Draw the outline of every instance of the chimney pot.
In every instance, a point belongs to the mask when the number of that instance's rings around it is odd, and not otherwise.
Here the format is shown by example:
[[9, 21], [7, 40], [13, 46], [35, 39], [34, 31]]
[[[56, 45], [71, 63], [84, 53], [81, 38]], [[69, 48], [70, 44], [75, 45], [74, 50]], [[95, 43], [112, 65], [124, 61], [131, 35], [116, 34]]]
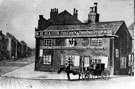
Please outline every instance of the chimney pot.
[[99, 4], [95, 2], [94, 5], [95, 12], [97, 13], [97, 4]]
[[90, 12], [93, 12], [93, 7], [90, 7]]
[[96, 12], [96, 7], [93, 7], [93, 12]]
[[77, 20], [78, 16], [77, 18], [78, 12], [79, 11], [74, 8], [74, 10], [73, 14], [74, 18], [76, 18]]
[[55, 7], [55, 12], [57, 12], [57, 9]]
[[78, 10], [76, 10], [76, 14], [78, 14]]
[[43, 17], [43, 15], [39, 15], [39, 18], [42, 19]]
[[58, 12], [58, 8], [57, 7], [56, 12]]
[[74, 14], [76, 10], [74, 7]]
[[94, 2], [94, 4], [96, 7], [98, 3], [96, 2]]

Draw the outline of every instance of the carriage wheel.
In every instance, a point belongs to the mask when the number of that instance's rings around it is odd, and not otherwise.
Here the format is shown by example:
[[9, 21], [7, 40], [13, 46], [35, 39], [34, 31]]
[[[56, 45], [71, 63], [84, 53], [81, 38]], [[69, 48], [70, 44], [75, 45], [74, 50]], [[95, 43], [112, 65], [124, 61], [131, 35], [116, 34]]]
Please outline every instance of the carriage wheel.
[[102, 78], [105, 79], [109, 79], [110, 77], [110, 72], [108, 70], [104, 70], [101, 74]]
[[89, 79], [88, 80], [93, 78], [94, 72], [92, 71], [88, 72], [90, 71], [86, 72], [85, 77], [85, 79]]

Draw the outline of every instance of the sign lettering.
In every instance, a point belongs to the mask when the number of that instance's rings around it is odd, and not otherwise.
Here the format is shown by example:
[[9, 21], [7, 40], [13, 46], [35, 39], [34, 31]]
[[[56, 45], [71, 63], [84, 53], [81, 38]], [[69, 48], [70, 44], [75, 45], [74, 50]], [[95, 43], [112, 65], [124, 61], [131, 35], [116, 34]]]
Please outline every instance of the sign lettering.
[[101, 34], [102, 35], [111, 34], [111, 30], [95, 30], [97, 31], [93, 30], [78, 30], [72, 31], [74, 30], [65, 31], [61, 31], [57, 30], [59, 31], [55, 30], [57, 31], [44, 31], [40, 32], [42, 31], [38, 32], [38, 31], [35, 33], [39, 33], [35, 35], [38, 36], [42, 36], [40, 35], [45, 36], [72, 36], [73, 35], [75, 36], [78, 35], [76, 36], [81, 35], [97, 35]]

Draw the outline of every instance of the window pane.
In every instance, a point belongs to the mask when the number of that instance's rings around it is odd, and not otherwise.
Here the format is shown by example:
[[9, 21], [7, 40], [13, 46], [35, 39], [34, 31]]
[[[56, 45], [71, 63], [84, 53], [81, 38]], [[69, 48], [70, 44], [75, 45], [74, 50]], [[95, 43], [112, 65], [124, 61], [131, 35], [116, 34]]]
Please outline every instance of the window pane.
[[43, 60], [43, 64], [51, 64], [51, 55], [44, 55]]
[[89, 66], [89, 59], [90, 61], [89, 57], [84, 57], [84, 66], [87, 67]]
[[52, 46], [52, 40], [50, 39], [45, 39], [44, 42], [44, 46]]
[[120, 61], [120, 65], [121, 69], [125, 69], [126, 67], [126, 57], [122, 57]]
[[91, 41], [91, 46], [102, 46], [102, 38], [92, 38]]

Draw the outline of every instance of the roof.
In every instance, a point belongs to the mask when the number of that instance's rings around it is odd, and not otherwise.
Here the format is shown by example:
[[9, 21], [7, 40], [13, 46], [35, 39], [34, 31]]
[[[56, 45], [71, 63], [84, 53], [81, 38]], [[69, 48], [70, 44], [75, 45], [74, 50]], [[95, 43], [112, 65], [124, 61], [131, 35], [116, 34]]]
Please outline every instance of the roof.
[[108, 22], [98, 22], [95, 24], [85, 24], [71, 25], [54, 25], [50, 26], [46, 29], [44, 30], [100, 30], [107, 29], [112, 30], [113, 33], [116, 33], [120, 27], [123, 23], [125, 21], [110, 21]]
[[130, 33], [133, 39], [134, 37], [134, 21], [128, 28]]
[[[72, 17], [74, 16], [71, 14], [66, 10], [65, 10], [60, 13], [59, 14], [60, 17], [63, 17], [68, 15]], [[83, 23], [79, 20], [77, 19], [73, 20], [77, 22], [75, 23]], [[69, 19], [69, 18], [68, 17], [68, 19]]]
[[70, 24], [68, 23], [73, 24], [81, 24], [82, 22], [81, 21], [77, 19], [71, 14], [66, 10], [62, 11], [62, 12], [57, 15], [59, 16], [55, 16], [58, 18], [52, 19], [51, 18], [47, 20], [51, 22], [51, 23], [57, 25], [55, 24], [60, 24], [58, 25], [63, 24]]

